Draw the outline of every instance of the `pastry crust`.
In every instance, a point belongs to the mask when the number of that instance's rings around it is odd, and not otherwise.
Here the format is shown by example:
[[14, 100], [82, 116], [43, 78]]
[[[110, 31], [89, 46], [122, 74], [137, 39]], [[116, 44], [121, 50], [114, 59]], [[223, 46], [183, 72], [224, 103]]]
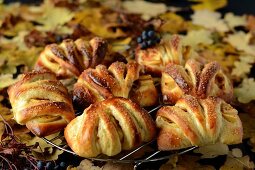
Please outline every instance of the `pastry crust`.
[[[108, 69], [103, 65], [99, 65], [94, 69], [90, 68], [84, 71], [80, 76], [77, 82], [74, 86], [73, 96], [73, 100], [75, 104], [78, 108], [84, 108], [90, 105], [90, 104], [114, 97], [119, 97], [130, 98], [131, 92], [132, 94], [131, 98], [138, 102], [142, 106], [154, 105], [157, 101], [157, 92], [152, 80], [151, 76], [144, 77], [139, 77], [140, 71], [140, 66], [135, 62], [130, 62], [126, 64], [122, 62], [115, 62], [110, 65]], [[138, 84], [138, 88], [136, 88], [134, 84]], [[142, 100], [135, 100], [139, 98]], [[149, 98], [143, 98], [147, 96]], [[134, 96], [136, 94], [139, 96]]]
[[64, 132], [65, 137], [68, 144], [74, 152], [80, 156], [85, 157], [95, 157], [102, 153], [111, 156], [115, 155], [119, 153], [123, 150], [129, 150], [139, 145], [143, 142], [147, 142], [151, 140], [155, 137], [156, 133], [156, 127], [154, 122], [150, 115], [145, 110], [141, 108], [135, 103], [127, 99], [121, 98], [112, 98], [91, 105], [85, 109], [82, 115], [77, 117], [69, 123]]
[[54, 133], [61, 130], [75, 117], [71, 99], [68, 94], [67, 89], [58, 81], [53, 73], [47, 72], [32, 72], [24, 74], [20, 81], [8, 88], [8, 92], [14, 115], [14, 118], [18, 124], [26, 125], [29, 130], [33, 133], [38, 136], [46, 136]]
[[161, 82], [161, 89], [163, 97], [163, 102], [171, 104], [175, 104], [177, 100], [186, 94], [189, 94], [196, 97], [203, 99], [209, 96], [214, 96], [219, 97], [223, 99], [227, 102], [231, 102], [233, 98], [233, 88], [232, 84], [227, 76], [223, 71], [220, 66], [217, 62], [211, 62], [207, 64], [203, 64], [199, 62], [194, 59], [190, 59], [186, 62], [185, 67], [175, 64], [171, 64], [167, 65], [162, 75]]
[[88, 41], [82, 39], [78, 39], [75, 41], [68, 39], [64, 40], [60, 45], [54, 44], [47, 45], [40, 55], [36, 64], [35, 69], [39, 70], [43, 69], [48, 70], [56, 74], [58, 78], [66, 78], [77, 77], [81, 74], [84, 69], [88, 68], [92, 68], [101, 63], [106, 55], [107, 49], [107, 42], [101, 38], [96, 37]]
[[213, 97], [209, 97], [205, 99], [197, 99], [192, 96], [187, 95], [182, 98], [178, 100], [175, 106], [165, 106], [158, 110], [156, 117], [156, 122], [157, 126], [160, 130], [159, 135], [157, 141], [159, 150], [173, 150], [185, 148], [193, 146], [201, 146], [205, 145], [212, 144], [219, 142], [226, 144], [234, 144], [241, 143], [243, 134], [242, 128], [242, 124], [237, 111], [232, 106], [228, 104], [223, 100], [219, 98]]
[[182, 48], [181, 40], [179, 36], [174, 34], [170, 40], [162, 40], [161, 43], [154, 47], [150, 48], [148, 48], [144, 50], [140, 48], [136, 49], [136, 60], [140, 65], [144, 67], [145, 72], [148, 73], [155, 75], [160, 76], [166, 65], [170, 63], [181, 64], [183, 63]]

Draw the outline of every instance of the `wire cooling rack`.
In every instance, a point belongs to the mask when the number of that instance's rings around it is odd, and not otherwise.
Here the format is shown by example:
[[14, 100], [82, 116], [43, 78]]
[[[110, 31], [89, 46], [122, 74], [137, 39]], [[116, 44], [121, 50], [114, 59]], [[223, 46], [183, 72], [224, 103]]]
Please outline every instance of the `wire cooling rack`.
[[[123, 151], [119, 154], [115, 156], [110, 157], [102, 154], [96, 157], [92, 158], [85, 158], [93, 161], [108, 162], [108, 161], [118, 163], [133, 163], [134, 165], [134, 170], [136, 170], [139, 165], [146, 162], [153, 162], [168, 159], [173, 155], [180, 155], [188, 152], [195, 149], [197, 147], [196, 146], [181, 150], [171, 151], [159, 151], [157, 148], [157, 144], [155, 139], [151, 141], [146, 143], [145, 143], [131, 151]], [[55, 144], [54, 141], [61, 138], [64, 140], [63, 134], [58, 136], [50, 140], [44, 137], [42, 139], [46, 141], [49, 144], [65, 152], [70, 153], [77, 156], [68, 146], [66, 143], [59, 145]], [[160, 108], [163, 105], [159, 105], [149, 111], [149, 114], [151, 114]]]

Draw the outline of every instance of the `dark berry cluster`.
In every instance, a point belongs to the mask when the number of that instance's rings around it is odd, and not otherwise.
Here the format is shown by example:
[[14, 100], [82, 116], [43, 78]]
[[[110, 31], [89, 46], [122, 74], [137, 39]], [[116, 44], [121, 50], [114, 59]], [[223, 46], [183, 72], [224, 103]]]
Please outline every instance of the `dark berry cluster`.
[[66, 169], [67, 166], [66, 166], [65, 162], [61, 162], [58, 164], [57, 164], [54, 162], [51, 161], [47, 162], [39, 161], [38, 160], [37, 165], [38, 170], [62, 170]]
[[140, 35], [137, 39], [137, 43], [140, 45], [141, 49], [145, 49], [149, 47], [153, 46], [158, 43], [160, 42], [160, 38], [159, 38], [154, 30], [146, 30], [142, 32], [141, 37]]

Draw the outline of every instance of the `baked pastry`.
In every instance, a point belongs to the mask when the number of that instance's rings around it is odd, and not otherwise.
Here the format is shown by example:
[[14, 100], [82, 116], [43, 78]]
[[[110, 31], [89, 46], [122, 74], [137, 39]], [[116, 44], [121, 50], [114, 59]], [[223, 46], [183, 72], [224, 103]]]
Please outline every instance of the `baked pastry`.
[[185, 67], [179, 65], [173, 64], [168, 64], [162, 74], [161, 83], [161, 89], [163, 97], [163, 102], [171, 104], [175, 104], [177, 100], [186, 94], [189, 94], [196, 97], [204, 99], [209, 96], [216, 96], [222, 98], [227, 102], [231, 101], [233, 97], [233, 88], [232, 84], [217, 62], [211, 62], [207, 64], [203, 64], [199, 62], [194, 59], [190, 59], [186, 61]]
[[237, 111], [232, 106], [228, 104], [223, 100], [219, 98], [215, 97], [209, 97], [205, 99], [197, 99], [192, 96], [188, 95], [178, 100], [175, 106], [165, 106], [158, 110], [156, 117], [156, 124], [160, 131], [157, 140], [159, 150], [172, 150], [185, 148], [193, 146], [201, 146], [205, 145], [212, 144], [219, 142], [226, 144], [234, 144], [241, 143], [243, 134], [242, 128], [242, 124]]
[[117, 98], [112, 98], [99, 102], [93, 104], [88, 107], [84, 111], [82, 115], [77, 117], [70, 122], [65, 129], [64, 134], [66, 140], [68, 144], [73, 151], [80, 156], [85, 157], [95, 157], [101, 153], [109, 156], [113, 156], [119, 153], [123, 150], [129, 150], [139, 145], [143, 142], [147, 142], [151, 140], [155, 137], [156, 133], [156, 127], [154, 122], [150, 115], [143, 109], [137, 104], [128, 99], [116, 97]]
[[158, 93], [151, 75], [141, 75], [137, 81], [136, 81], [131, 89], [129, 96], [129, 98], [139, 104], [140, 106], [145, 107], [152, 106], [158, 103]]
[[140, 65], [144, 66], [145, 72], [151, 73], [151, 74], [160, 76], [166, 65], [170, 63], [181, 64], [182, 64], [183, 60], [182, 51], [182, 46], [180, 38], [178, 35], [173, 35], [170, 40], [162, 40], [159, 44], [154, 47], [148, 48], [144, 50], [140, 48], [137, 48], [135, 53], [136, 57], [136, 60]]
[[38, 136], [46, 136], [52, 134], [61, 130], [75, 117], [74, 111], [72, 106], [72, 102], [69, 96], [66, 88], [59, 82], [54, 74], [49, 72], [32, 72], [24, 74], [20, 81], [8, 88], [8, 93], [9, 97], [12, 108], [14, 114], [14, 118], [18, 124], [26, 125], [29, 130], [33, 133]]
[[70, 39], [63, 40], [63, 41], [60, 45], [54, 44], [47, 45], [40, 55], [35, 67], [37, 70], [44, 69], [48, 70], [56, 74], [58, 78], [66, 78], [77, 77], [81, 74], [83, 70], [87, 68], [94, 67], [102, 62], [106, 54], [107, 50], [107, 42], [101, 38], [96, 37], [88, 41], [82, 39], [78, 39], [74, 41]]
[[140, 68], [139, 64], [135, 62], [130, 62], [126, 64], [122, 62], [115, 62], [110, 65], [108, 69], [103, 65], [99, 65], [94, 69], [90, 68], [84, 71], [79, 77], [77, 82], [74, 86], [73, 95], [73, 99], [75, 106], [80, 109], [83, 109], [93, 103], [98, 102], [104, 100], [108, 98], [117, 97], [130, 98], [137, 103], [143, 107], [147, 106], [151, 106], [157, 103], [158, 98], [158, 94], [152, 79], [151, 75], [143, 75], [139, 76]]

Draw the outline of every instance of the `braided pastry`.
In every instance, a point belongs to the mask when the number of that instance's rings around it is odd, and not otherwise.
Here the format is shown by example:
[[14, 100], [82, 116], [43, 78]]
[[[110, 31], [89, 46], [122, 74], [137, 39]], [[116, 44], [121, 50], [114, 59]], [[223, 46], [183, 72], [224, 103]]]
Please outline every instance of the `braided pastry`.
[[143, 50], [139, 48], [136, 51], [136, 60], [140, 65], [144, 66], [145, 72], [148, 72], [155, 75], [161, 75], [161, 73], [164, 69], [167, 64], [172, 63], [178, 64], [182, 64], [183, 60], [182, 51], [182, 47], [180, 37], [177, 35], [173, 35], [171, 39], [169, 40], [162, 40], [160, 44], [154, 47]]
[[14, 115], [14, 118], [18, 124], [26, 125], [29, 130], [33, 133], [38, 136], [46, 136], [54, 133], [62, 129], [75, 117], [71, 99], [70, 99], [66, 88], [58, 81], [53, 73], [47, 72], [31, 72], [23, 75], [22, 79], [8, 89], [8, 92]]
[[130, 92], [129, 98], [137, 103], [141, 106], [144, 107], [152, 106], [158, 103], [158, 93], [153, 81], [151, 75], [141, 75], [135, 84], [132, 88]]
[[174, 103], [185, 94], [189, 94], [203, 99], [209, 96], [216, 96], [224, 99], [225, 101], [230, 102], [233, 97], [233, 88], [231, 83], [227, 76], [225, 75], [220, 66], [217, 62], [211, 62], [204, 65], [194, 59], [190, 59], [186, 62], [185, 67], [179, 65], [171, 64], [167, 65], [162, 75], [161, 84], [161, 88], [163, 96], [164, 103], [176, 104]]
[[58, 78], [63, 78], [78, 77], [85, 68], [94, 67], [102, 62], [106, 54], [107, 49], [107, 45], [106, 41], [98, 37], [95, 37], [88, 42], [82, 39], [78, 39], [74, 42], [73, 40], [69, 39], [64, 40], [60, 45], [54, 44], [47, 45], [44, 50], [40, 55], [38, 60], [36, 64], [36, 68], [40, 70], [41, 69], [45, 69], [55, 73]]
[[140, 68], [138, 64], [134, 62], [131, 62], [127, 64], [120, 62], [113, 62], [108, 69], [103, 65], [99, 65], [94, 69], [90, 68], [84, 71], [79, 77], [77, 82], [74, 86], [73, 97], [74, 103], [78, 105], [79, 107], [83, 106], [87, 106], [93, 103], [115, 96], [121, 97], [128, 98], [131, 89], [134, 81], [139, 78], [139, 74]]
[[178, 100], [175, 106], [167, 106], [163, 107], [157, 112], [156, 119], [156, 123], [158, 128], [160, 128], [160, 132], [157, 140], [158, 142], [158, 148], [161, 150], [171, 150], [180, 149], [193, 146], [201, 146], [205, 145], [212, 144], [219, 142], [226, 144], [236, 144], [242, 142], [242, 134], [243, 136], [241, 120], [238, 116], [238, 112], [230, 105], [224, 102], [224, 100], [212, 96], [205, 99], [197, 99], [188, 95]]
[[118, 98], [111, 98], [91, 105], [85, 109], [82, 115], [77, 117], [69, 123], [65, 129], [64, 134], [66, 140], [68, 144], [74, 152], [80, 156], [85, 157], [95, 157], [102, 153], [111, 156], [115, 155], [119, 153], [123, 150], [129, 150], [139, 145], [143, 142], [147, 142], [151, 140], [155, 137], [156, 133], [156, 127], [154, 122], [150, 115], [145, 110], [141, 108], [136, 104], [127, 99], [116, 97]]

